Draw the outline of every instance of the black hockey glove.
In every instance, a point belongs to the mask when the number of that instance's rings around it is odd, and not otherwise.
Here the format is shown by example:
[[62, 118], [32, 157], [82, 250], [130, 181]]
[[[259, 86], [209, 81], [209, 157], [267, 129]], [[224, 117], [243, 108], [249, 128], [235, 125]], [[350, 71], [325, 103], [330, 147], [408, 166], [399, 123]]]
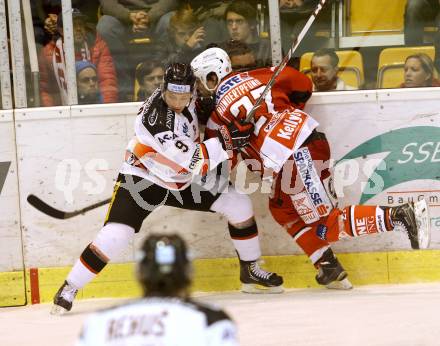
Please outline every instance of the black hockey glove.
[[230, 157], [232, 157], [233, 151], [240, 149], [244, 147], [249, 143], [249, 139], [254, 127], [254, 125], [250, 123], [246, 123], [243, 121], [232, 120], [228, 125], [222, 125], [218, 130], [217, 135], [222, 145], [223, 149], [227, 152]]
[[196, 99], [195, 105], [196, 103], [196, 111], [198, 120], [200, 124], [205, 125], [206, 125], [211, 114], [215, 109], [215, 100], [213, 96], [208, 97], [204, 97], [200, 96]]

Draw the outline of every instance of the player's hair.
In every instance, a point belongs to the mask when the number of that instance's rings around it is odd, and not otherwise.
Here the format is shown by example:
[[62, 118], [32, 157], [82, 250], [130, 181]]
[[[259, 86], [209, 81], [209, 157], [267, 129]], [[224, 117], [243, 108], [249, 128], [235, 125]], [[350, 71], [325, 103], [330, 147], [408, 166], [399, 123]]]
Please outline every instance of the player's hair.
[[418, 53], [410, 55], [405, 59], [405, 66], [409, 59], [418, 59], [422, 67], [426, 74], [430, 75], [430, 77], [428, 80], [429, 86], [430, 84], [431, 86], [434, 75], [434, 65], [432, 60], [427, 54], [423, 53]]
[[318, 57], [329, 56], [332, 67], [337, 67], [339, 63], [339, 58], [334, 49], [330, 48], [323, 48], [321, 49], [320, 49], [313, 54], [312, 59], [315, 57]]
[[220, 47], [226, 51], [230, 58], [236, 56], [248, 54], [250, 53], [253, 54], [253, 52], [251, 48], [244, 42], [232, 39], [225, 42]]
[[142, 258], [139, 263], [137, 273], [138, 279], [144, 290], [145, 296], [175, 296], [187, 289], [191, 282], [192, 272], [191, 264], [188, 258], [187, 251], [187, 247], [184, 241], [179, 235], [175, 234], [166, 235], [162, 234], [151, 234], [144, 242], [141, 249]]
[[238, 14], [244, 17], [247, 21], [249, 25], [256, 25], [257, 17], [257, 12], [254, 6], [251, 5], [245, 1], [239, 0], [238, 1], [234, 1], [229, 4], [226, 8], [224, 14], [224, 20], [226, 21], [227, 16], [228, 12], [233, 12]]

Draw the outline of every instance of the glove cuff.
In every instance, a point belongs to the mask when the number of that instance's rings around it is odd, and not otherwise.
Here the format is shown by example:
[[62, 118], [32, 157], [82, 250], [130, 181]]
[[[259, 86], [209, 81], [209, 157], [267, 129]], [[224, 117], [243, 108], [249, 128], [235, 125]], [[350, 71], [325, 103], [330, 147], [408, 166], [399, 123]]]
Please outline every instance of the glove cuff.
[[218, 131], [217, 135], [223, 148], [226, 152], [227, 153], [229, 158], [232, 158], [233, 154], [233, 142], [232, 138], [228, 129], [225, 125], [221, 125], [218, 129]]

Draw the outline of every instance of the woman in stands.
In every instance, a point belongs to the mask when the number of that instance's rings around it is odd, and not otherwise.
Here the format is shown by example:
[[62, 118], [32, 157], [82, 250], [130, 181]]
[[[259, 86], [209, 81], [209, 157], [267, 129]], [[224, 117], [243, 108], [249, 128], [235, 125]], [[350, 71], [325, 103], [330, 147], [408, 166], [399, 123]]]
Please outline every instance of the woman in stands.
[[421, 87], [427, 87], [440, 86], [440, 80], [433, 77], [435, 71], [432, 59], [427, 55], [423, 53], [418, 53], [407, 57], [405, 62], [404, 69], [404, 83], [400, 86], [404, 88]]

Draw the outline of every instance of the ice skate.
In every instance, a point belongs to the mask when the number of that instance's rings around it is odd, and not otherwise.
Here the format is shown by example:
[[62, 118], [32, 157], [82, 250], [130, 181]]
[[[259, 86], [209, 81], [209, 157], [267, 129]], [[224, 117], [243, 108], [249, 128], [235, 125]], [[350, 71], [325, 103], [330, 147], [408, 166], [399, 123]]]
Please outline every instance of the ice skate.
[[71, 310], [73, 301], [78, 291], [77, 289], [72, 286], [66, 281], [65, 281], [56, 294], [53, 300], [54, 304], [51, 310], [51, 315], [62, 315]]
[[337, 259], [334, 255], [332, 250], [329, 247], [324, 253], [318, 263], [318, 273], [315, 278], [319, 285], [324, 285], [330, 289], [347, 290], [353, 288], [352, 284], [347, 278], [347, 274]]
[[244, 261], [240, 260], [240, 280], [242, 285], [241, 291], [247, 293], [283, 293], [283, 288], [282, 286], [283, 282], [283, 278], [275, 273], [269, 272], [261, 269], [257, 261]]
[[425, 249], [429, 247], [430, 239], [430, 222], [428, 205], [424, 199], [415, 203], [411, 202], [391, 208], [391, 219], [395, 230], [407, 232], [411, 245], [412, 249]]

